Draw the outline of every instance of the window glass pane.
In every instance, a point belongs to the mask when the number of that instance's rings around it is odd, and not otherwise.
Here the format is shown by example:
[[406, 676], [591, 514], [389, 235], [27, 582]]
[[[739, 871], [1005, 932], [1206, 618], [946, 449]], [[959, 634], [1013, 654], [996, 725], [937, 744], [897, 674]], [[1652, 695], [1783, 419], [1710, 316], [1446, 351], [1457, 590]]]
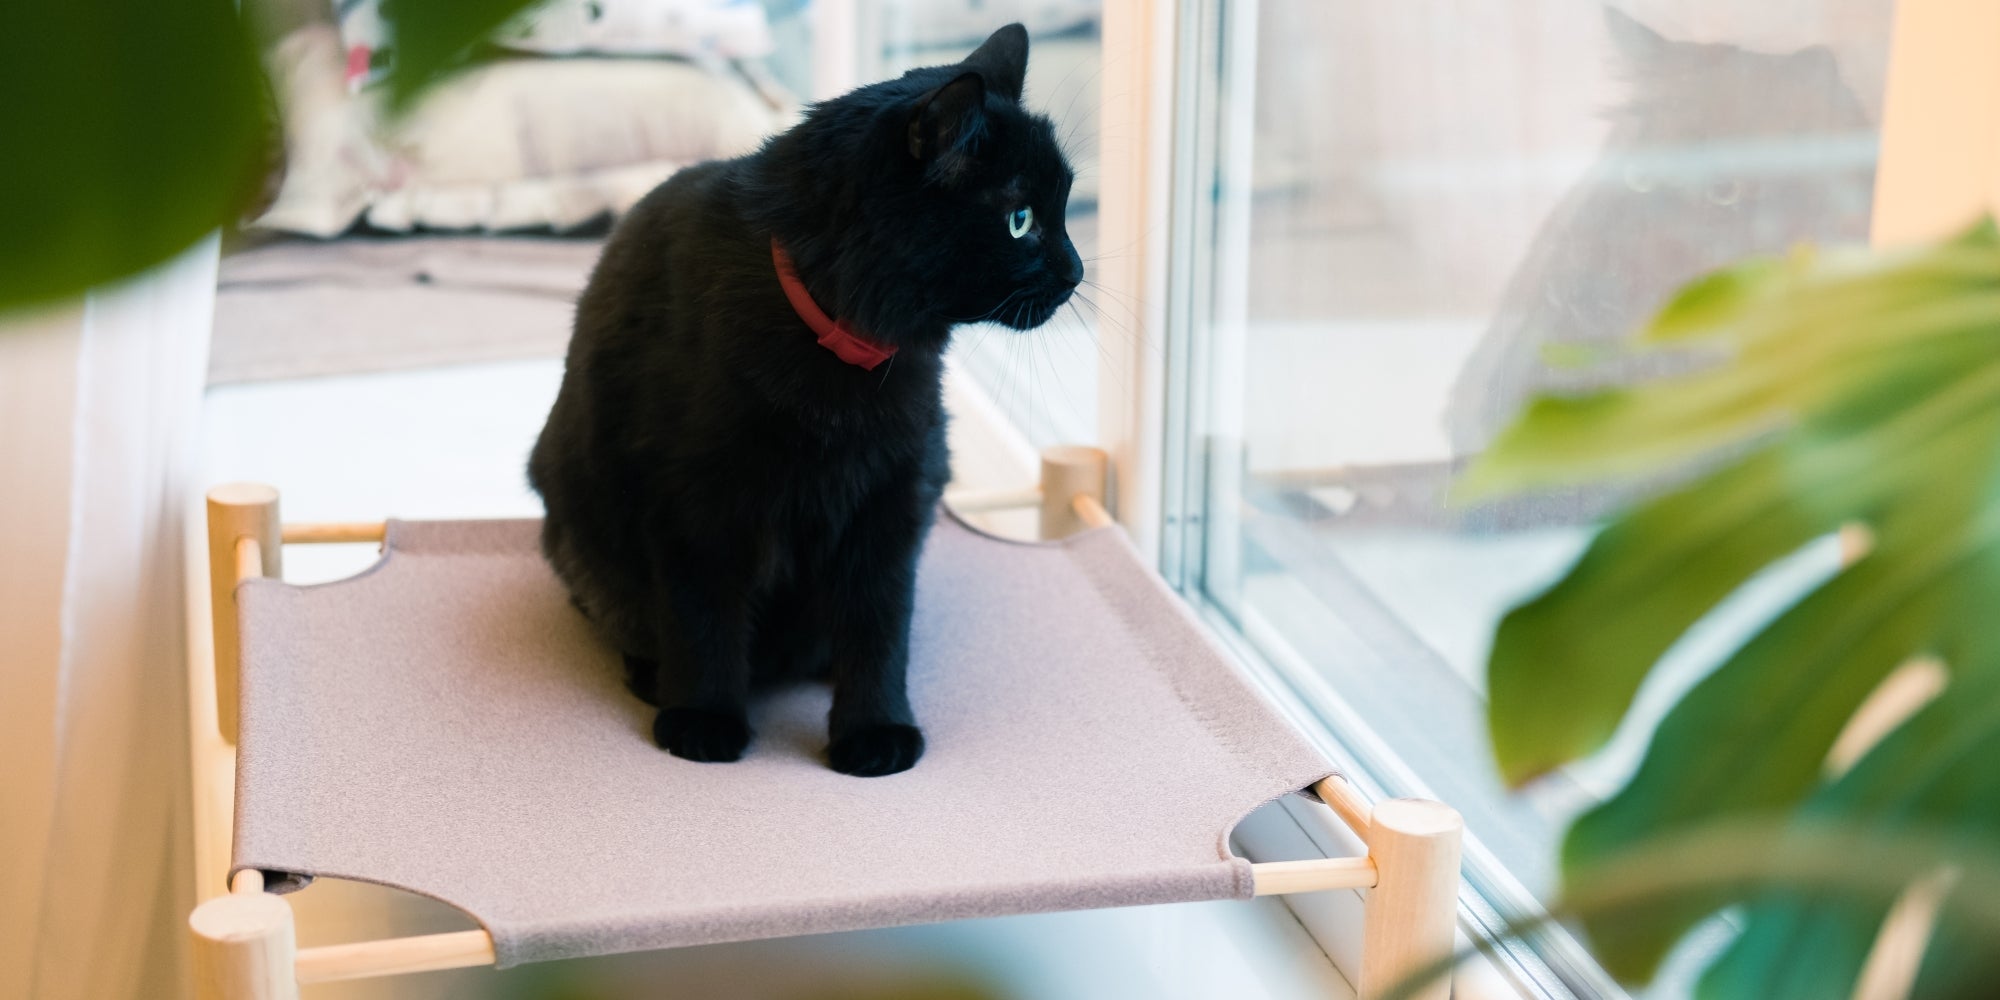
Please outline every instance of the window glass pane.
[[[1089, 275], [1091, 262], [1099, 253], [1097, 217], [1099, 80], [1101, 75], [1100, 0], [949, 0], [942, 2], [891, 0], [881, 3], [861, 44], [880, 55], [877, 68], [863, 68], [864, 79], [889, 78], [909, 68], [957, 62], [1000, 25], [1020, 21], [1030, 32], [1031, 46], [1024, 101], [1031, 110], [1050, 116], [1076, 175], [1066, 215], [1067, 228]], [[967, 324], [955, 335], [953, 357], [1035, 447], [1097, 440], [1098, 337], [1102, 328], [1124, 337], [1131, 324], [1131, 309], [1087, 284], [1047, 325], [1026, 333], [993, 323]]]
[[[1571, 0], [1264, 0], [1220, 5], [1217, 95], [1208, 129], [1214, 151], [1213, 221], [1195, 271], [1212, 291], [1178, 369], [1197, 410], [1188, 459], [1200, 589], [1270, 655], [1300, 675], [1302, 690], [1347, 702], [1375, 731], [1356, 735], [1392, 787], [1423, 786], [1461, 808], [1507, 878], [1539, 896], [1553, 888], [1555, 841], [1568, 817], [1621, 782], [1644, 738], [1642, 725], [1610, 755], [1513, 796], [1497, 787], [1483, 729], [1482, 667], [1494, 624], [1510, 605], [1554, 580], [1576, 556], [1610, 501], [1588, 491], [1467, 511], [1447, 502], [1452, 475], [1485, 446], [1533, 391], [1582, 387], [1543, 362], [1548, 348], [1620, 338], [1680, 283], [1721, 263], [1807, 241], [1859, 241], [1867, 236], [1888, 38], [1889, 1]], [[1831, 553], [1812, 550], [1775, 572], [1669, 656], [1683, 680], [1713, 665], [1743, 631], [1831, 564]]]

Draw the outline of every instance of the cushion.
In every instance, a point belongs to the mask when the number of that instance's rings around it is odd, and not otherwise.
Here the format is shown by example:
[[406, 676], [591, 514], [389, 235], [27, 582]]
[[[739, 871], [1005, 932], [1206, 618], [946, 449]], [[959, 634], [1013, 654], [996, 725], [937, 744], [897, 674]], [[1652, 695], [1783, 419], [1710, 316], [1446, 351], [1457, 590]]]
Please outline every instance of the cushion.
[[791, 109], [724, 65], [655, 59], [504, 59], [471, 68], [436, 88], [401, 120], [390, 120], [369, 88], [353, 93], [339, 35], [331, 25], [306, 25], [273, 50], [271, 71], [286, 118], [287, 176], [273, 205], [254, 226], [327, 238], [348, 230], [359, 218], [388, 231], [568, 229], [626, 208], [682, 165], [743, 154], [791, 121]]

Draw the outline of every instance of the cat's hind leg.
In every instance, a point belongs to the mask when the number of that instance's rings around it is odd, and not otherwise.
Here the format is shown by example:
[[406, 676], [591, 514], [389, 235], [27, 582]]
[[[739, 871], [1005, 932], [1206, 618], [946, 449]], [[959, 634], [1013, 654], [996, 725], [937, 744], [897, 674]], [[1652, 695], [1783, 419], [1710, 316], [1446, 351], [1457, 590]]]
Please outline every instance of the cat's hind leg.
[[759, 605], [751, 646], [751, 677], [753, 689], [765, 689], [803, 681], [825, 682], [831, 679], [832, 640], [824, 624], [826, 599], [811, 576], [775, 588]]
[[661, 701], [659, 693], [659, 674], [660, 666], [657, 660], [643, 657], [628, 652], [623, 654], [624, 678], [626, 686], [631, 693], [655, 708], [660, 707]]
[[678, 757], [699, 763], [725, 763], [740, 760], [753, 735], [744, 713], [690, 705], [661, 708], [655, 720], [652, 732], [657, 745]]

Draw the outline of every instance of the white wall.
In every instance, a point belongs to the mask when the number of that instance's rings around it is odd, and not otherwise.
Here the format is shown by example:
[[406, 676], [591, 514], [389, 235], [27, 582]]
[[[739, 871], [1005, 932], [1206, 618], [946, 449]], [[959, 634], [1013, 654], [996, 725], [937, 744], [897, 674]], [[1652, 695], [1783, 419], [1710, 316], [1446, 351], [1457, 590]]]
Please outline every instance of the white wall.
[[0, 557], [0, 758], [7, 762], [0, 806], [0, 997], [172, 1000], [186, 991], [183, 921], [191, 900], [180, 514], [191, 491], [206, 348], [215, 288], [216, 243], [209, 239], [173, 262], [67, 308], [0, 319]]

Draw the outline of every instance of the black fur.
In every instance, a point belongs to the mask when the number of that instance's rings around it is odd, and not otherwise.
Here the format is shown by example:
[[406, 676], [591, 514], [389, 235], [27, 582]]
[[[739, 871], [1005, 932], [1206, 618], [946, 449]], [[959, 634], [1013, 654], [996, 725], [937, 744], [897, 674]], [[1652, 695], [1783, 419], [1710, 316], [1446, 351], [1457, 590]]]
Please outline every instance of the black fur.
[[[1072, 175], [1047, 120], [1020, 107], [1028, 36], [1011, 24], [958, 65], [920, 69], [813, 107], [804, 121], [748, 157], [687, 168], [646, 196], [613, 232], [579, 304], [561, 391], [529, 462], [529, 479], [546, 503], [543, 549], [580, 608], [624, 654], [633, 690], [660, 708], [653, 733], [660, 746], [692, 761], [737, 760], [752, 737], [745, 702], [758, 686], [810, 677], [833, 681], [829, 763], [845, 773], [880, 776], [912, 767], [924, 746], [904, 688], [916, 561], [948, 475], [940, 360], [954, 324], [988, 318], [1025, 330], [1046, 321], [1082, 278], [1082, 265], [1062, 225]], [[824, 311], [898, 351], [872, 372], [845, 363], [820, 345], [783, 296], [772, 262], [772, 238], [784, 245], [808, 291]], [[1039, 227], [1018, 239], [1010, 234], [1009, 214], [1031, 206]]]

